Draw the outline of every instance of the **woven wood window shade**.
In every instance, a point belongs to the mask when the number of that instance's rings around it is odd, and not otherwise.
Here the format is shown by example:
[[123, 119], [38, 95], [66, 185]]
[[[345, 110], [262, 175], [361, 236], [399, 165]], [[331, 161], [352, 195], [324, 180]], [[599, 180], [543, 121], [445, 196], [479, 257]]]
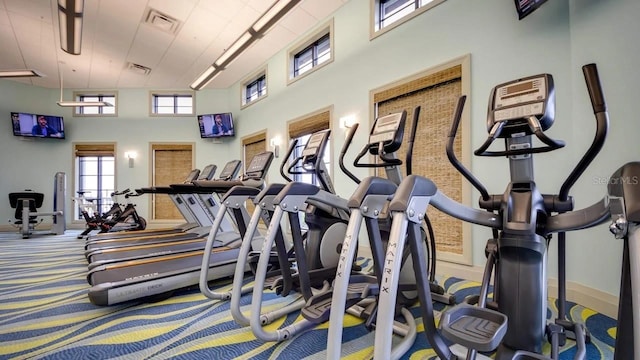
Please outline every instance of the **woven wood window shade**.
[[[242, 139], [242, 143], [244, 148], [244, 159], [243, 163], [244, 165], [245, 171], [251, 160], [254, 156], [267, 150], [266, 132], [261, 132], [261, 133], [247, 137]], [[248, 200], [245, 204], [248, 212], [252, 214], [255, 207], [252, 201]]]
[[[378, 117], [397, 112], [407, 110], [407, 121], [405, 131], [405, 139], [398, 153], [398, 158], [404, 161], [406, 157], [407, 139], [410, 133], [415, 106], [421, 106], [419, 123], [413, 150], [412, 163], [412, 174], [425, 176], [433, 180], [440, 190], [454, 200], [462, 202], [462, 177], [449, 162], [446, 156], [446, 144], [456, 104], [461, 92], [460, 67], [458, 66], [426, 77], [384, 92], [381, 96], [377, 94], [373, 98], [385, 99], [378, 103]], [[462, 255], [463, 245], [462, 222], [433, 208], [429, 208], [428, 213], [429, 218], [434, 228], [438, 250]], [[461, 137], [459, 135], [454, 144], [454, 150], [457, 156], [461, 157], [462, 146]], [[403, 174], [407, 174], [403, 165]]]
[[324, 111], [305, 118], [288, 123], [288, 127], [289, 139], [294, 139], [306, 135], [314, 133], [321, 130], [330, 129], [330, 111]]
[[75, 144], [74, 148], [76, 157], [86, 157], [109, 156], [115, 156], [115, 144], [111, 143], [112, 144], [103, 143], [105, 144]]
[[[192, 146], [179, 144], [152, 145], [154, 163], [153, 182], [154, 186], [166, 186], [177, 183], [181, 183], [192, 169]], [[173, 203], [167, 194], [154, 194], [153, 218], [160, 220], [173, 220], [182, 219], [182, 216]]]

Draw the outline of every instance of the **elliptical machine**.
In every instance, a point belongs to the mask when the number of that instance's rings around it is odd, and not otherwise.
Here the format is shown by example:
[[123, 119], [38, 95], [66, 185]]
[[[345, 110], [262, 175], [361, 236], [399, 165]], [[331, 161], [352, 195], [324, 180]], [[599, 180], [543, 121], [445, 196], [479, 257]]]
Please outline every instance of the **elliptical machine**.
[[[297, 310], [315, 293], [327, 290], [331, 279], [335, 274], [335, 268], [338, 258], [340, 244], [344, 238], [348, 216], [347, 200], [335, 195], [332, 183], [323, 161], [324, 150], [328, 142], [330, 130], [323, 130], [313, 134], [309, 139], [301, 155], [292, 162], [288, 169], [289, 174], [294, 174], [300, 171], [317, 175], [320, 186], [298, 182], [292, 182], [286, 185], [273, 200], [274, 212], [263, 242], [260, 255], [256, 269], [254, 287], [261, 290], [265, 287], [269, 265], [272, 261], [271, 250], [280, 228], [280, 224], [286, 212], [291, 232], [297, 273], [289, 279], [295, 284], [277, 283], [273, 286], [298, 290], [304, 298], [279, 310], [277, 314], [281, 315]], [[301, 319], [281, 329], [269, 331], [262, 326], [271, 321], [272, 314], [261, 314], [263, 291], [253, 291], [251, 311], [249, 322], [255, 336], [264, 341], [283, 341], [318, 324], [307, 319]], [[309, 230], [306, 234], [306, 244], [300, 224], [299, 212], [304, 211]]]
[[[611, 218], [613, 222], [611, 229], [618, 235], [627, 239], [630, 253], [626, 258], [631, 274], [623, 289], [637, 289], [640, 273], [637, 261], [639, 254], [637, 226], [628, 226], [628, 221], [639, 222], [640, 187], [620, 180], [609, 186], [609, 196], [586, 208], [574, 211], [571, 197], [563, 201], [558, 195], [540, 194], [533, 180], [532, 154], [551, 151], [563, 147], [565, 143], [548, 138], [543, 132], [552, 126], [554, 114], [554, 89], [551, 75], [543, 74], [498, 85], [491, 94], [488, 123], [489, 138], [474, 154], [485, 156], [505, 156], [510, 159], [511, 181], [503, 195], [489, 195], [484, 191], [479, 210], [459, 204], [442, 194], [431, 180], [417, 176], [410, 176], [402, 182], [390, 205], [393, 217], [389, 247], [401, 251], [407, 234], [413, 257], [414, 272], [418, 283], [425, 335], [441, 359], [456, 359], [466, 354], [454, 354], [443, 338], [468, 348], [467, 359], [476, 358], [476, 351], [497, 351], [496, 359], [549, 359], [540, 352], [545, 332], [552, 345], [551, 358], [557, 359], [559, 346], [568, 330], [575, 334], [577, 346], [576, 360], [585, 356], [584, 328], [582, 324], [572, 324], [566, 330], [562, 321], [547, 326], [546, 256], [547, 244], [552, 233], [593, 227]], [[446, 311], [440, 320], [440, 330], [436, 329], [430, 295], [424, 275], [426, 256], [418, 242], [417, 224], [430, 204], [455, 218], [499, 230], [498, 238], [487, 243], [487, 259], [478, 306], [460, 304]], [[564, 183], [563, 188], [570, 187], [584, 171], [600, 149], [608, 128], [608, 116], [595, 64], [583, 68], [597, 123], [597, 133], [592, 145]], [[383, 292], [380, 296], [374, 359], [388, 359], [391, 351], [390, 335], [393, 330], [389, 323], [395, 302], [394, 291]], [[401, 260], [389, 250], [386, 255], [383, 281], [393, 289], [397, 287]], [[635, 358], [640, 358], [640, 351], [629, 338], [640, 344], [639, 325], [630, 337], [622, 341], [620, 350], [629, 356], [635, 351]], [[614, 178], [640, 176], [640, 165], [633, 163], [624, 166], [614, 174]], [[504, 138], [508, 149], [502, 151], [487, 151], [496, 138]], [[486, 300], [491, 275], [495, 269], [493, 305]], [[640, 324], [639, 315], [628, 306], [622, 306], [623, 296], [620, 305], [635, 324]], [[450, 138], [455, 137], [464, 98], [459, 103]], [[462, 168], [463, 175], [476, 186], [480, 184], [467, 169]], [[532, 134], [547, 146], [533, 147]], [[639, 305], [638, 296], [633, 296], [634, 304]]]
[[[354, 166], [369, 168], [384, 168], [386, 178], [375, 176], [366, 177], [361, 181], [344, 167], [342, 159], [340, 163], [343, 171], [359, 185], [349, 200], [350, 218], [343, 244], [332, 290], [314, 297], [308, 302], [317, 308], [314, 314], [307, 310], [309, 306], [302, 310], [305, 317], [318, 317], [321, 313], [329, 322], [329, 328], [327, 346], [327, 358], [340, 360], [342, 340], [343, 318], [345, 312], [366, 319], [366, 326], [371, 329], [376, 328], [377, 296], [381, 289], [386, 289], [386, 284], [381, 283], [383, 271], [384, 254], [387, 250], [390, 227], [389, 199], [393, 196], [402, 179], [400, 166], [404, 163], [396, 155], [403, 141], [406, 117], [406, 111], [377, 118], [373, 125], [369, 135], [369, 141], [354, 160]], [[417, 301], [415, 279], [410, 271], [405, 271], [397, 296], [398, 302], [394, 312], [397, 317], [404, 317], [404, 322], [394, 320], [393, 330], [403, 338], [393, 350], [392, 357], [397, 359], [410, 348], [416, 337], [415, 320], [408, 308]], [[424, 249], [430, 253], [428, 277], [432, 298], [446, 304], [453, 304], [454, 300], [453, 296], [445, 293], [444, 289], [435, 281], [435, 238], [429, 218], [425, 217], [420, 236]], [[352, 273], [350, 260], [355, 256], [360, 230], [363, 222], [365, 224], [373, 259], [373, 274]], [[413, 121], [405, 160], [407, 175], [411, 174], [413, 145], [420, 115], [420, 106], [413, 111]], [[368, 154], [376, 157], [376, 162], [361, 162], [362, 158]], [[407, 248], [401, 256], [409, 265], [411, 256]], [[354, 135], [357, 128], [356, 123], [349, 134], [348, 143]], [[366, 307], [360, 306], [366, 299], [371, 300]]]

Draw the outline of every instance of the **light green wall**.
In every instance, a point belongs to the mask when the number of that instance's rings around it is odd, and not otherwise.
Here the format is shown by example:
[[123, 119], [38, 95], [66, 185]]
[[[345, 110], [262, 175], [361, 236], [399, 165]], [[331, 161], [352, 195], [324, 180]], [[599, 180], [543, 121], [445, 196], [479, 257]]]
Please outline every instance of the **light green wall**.
[[[195, 141], [197, 151], [197, 166], [241, 156], [240, 137], [268, 128], [268, 139], [277, 134], [286, 139], [286, 122], [328, 106], [333, 106], [333, 152], [335, 161], [344, 140], [344, 131], [337, 126], [340, 116], [354, 114], [364, 126], [370, 119], [369, 91], [467, 54], [471, 54], [471, 91], [467, 105], [471, 111], [471, 148], [477, 148], [486, 138], [485, 119], [489, 91], [496, 84], [516, 78], [545, 72], [554, 75], [557, 103], [556, 124], [547, 132], [550, 137], [567, 141], [567, 148], [552, 153], [536, 155], [537, 183], [543, 193], [557, 193], [564, 179], [593, 139], [594, 122], [580, 67], [590, 61], [598, 64], [611, 116], [611, 133], [601, 155], [572, 191], [578, 208], [589, 205], [605, 194], [605, 186], [598, 183], [626, 161], [634, 160], [640, 146], [636, 140], [640, 125], [633, 113], [637, 83], [640, 76], [634, 66], [640, 58], [640, 50], [634, 38], [640, 29], [634, 15], [640, 14], [640, 3], [635, 0], [600, 1], [594, 0], [556, 0], [548, 2], [524, 20], [518, 22], [512, 0], [449, 0], [380, 37], [369, 41], [369, 0], [351, 0], [334, 14], [335, 61], [317, 72], [286, 86], [286, 51], [281, 51], [267, 62], [269, 96], [241, 111], [239, 83], [226, 90], [206, 90], [197, 93], [197, 112], [233, 111], [239, 136], [216, 145], [199, 139], [194, 118], [151, 119], [147, 117], [148, 92], [144, 90], [119, 90], [120, 106], [118, 119], [74, 118], [53, 105], [58, 91], [17, 85], [9, 81], [0, 82], [0, 114], [16, 110], [65, 115], [69, 139], [63, 143], [18, 141], [7, 132], [0, 135], [0, 160], [14, 171], [5, 172], [0, 180], [0, 190], [7, 192], [28, 187], [47, 190], [56, 171], [71, 172], [71, 142], [76, 141], [118, 141], [118, 187], [136, 187], [149, 184], [148, 143], [162, 141]], [[621, 245], [609, 235], [605, 226], [569, 234], [569, 280], [617, 295]], [[494, 193], [502, 193], [508, 181], [508, 169], [503, 158], [472, 159], [472, 172]], [[484, 262], [484, 246], [490, 230], [474, 227], [473, 262], [478, 266]], [[348, 196], [356, 186], [335, 166], [335, 185], [339, 195]], [[122, 153], [130, 148], [140, 153], [135, 169], [128, 169]], [[553, 241], [550, 251], [550, 275], [555, 276], [555, 245]], [[362, 129], [353, 144], [356, 149], [363, 145], [366, 132]], [[270, 181], [280, 181], [276, 166], [270, 172]], [[7, 219], [11, 215], [8, 205], [0, 211]], [[139, 208], [143, 215], [147, 209], [143, 203]]]
[[[0, 180], [0, 192], [5, 193], [22, 190], [26, 188], [45, 193], [45, 202], [41, 211], [51, 211], [53, 198], [51, 194], [54, 174], [59, 171], [67, 173], [67, 209], [71, 211], [71, 199], [73, 195], [73, 142], [116, 142], [116, 187], [121, 190], [127, 188], [134, 189], [150, 185], [150, 143], [175, 142], [195, 143], [195, 167], [202, 168], [210, 163], [223, 164], [232, 156], [226, 143], [216, 144], [210, 140], [200, 139], [195, 116], [183, 117], [148, 117], [149, 91], [137, 89], [118, 89], [118, 117], [73, 117], [71, 108], [60, 108], [55, 104], [59, 96], [59, 91], [28, 86], [9, 81], [1, 81], [0, 86], [0, 114], [6, 114], [7, 120], [11, 111], [19, 111], [64, 116], [66, 140], [44, 139], [23, 140], [12, 135], [10, 126], [0, 133], [0, 163], [6, 167]], [[199, 113], [229, 111], [228, 90], [207, 90], [196, 95], [196, 106]], [[137, 209], [143, 217], [148, 217], [150, 202], [149, 198], [136, 198]], [[125, 151], [136, 151], [138, 155], [133, 168], [129, 168], [127, 159], [123, 156]], [[8, 219], [14, 216], [7, 202], [6, 207], [0, 207], [0, 218]], [[70, 91], [64, 97], [73, 97]]]

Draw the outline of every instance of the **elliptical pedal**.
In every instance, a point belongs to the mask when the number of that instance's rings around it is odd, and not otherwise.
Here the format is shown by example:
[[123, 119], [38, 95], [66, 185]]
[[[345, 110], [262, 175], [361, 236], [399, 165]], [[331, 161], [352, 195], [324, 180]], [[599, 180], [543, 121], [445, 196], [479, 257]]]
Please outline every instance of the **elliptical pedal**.
[[[364, 275], [352, 275], [350, 279], [346, 300], [346, 308], [353, 306], [370, 297], [378, 295], [379, 287], [375, 277]], [[332, 301], [333, 291], [332, 290], [312, 296], [307, 302], [301, 312], [302, 316], [308, 320], [319, 324], [329, 320]]]
[[490, 309], [478, 307], [463, 303], [447, 310], [442, 316], [440, 326], [442, 333], [447, 339], [471, 349], [482, 351], [492, 351], [496, 349], [506, 333], [507, 327], [507, 319], [506, 315]]

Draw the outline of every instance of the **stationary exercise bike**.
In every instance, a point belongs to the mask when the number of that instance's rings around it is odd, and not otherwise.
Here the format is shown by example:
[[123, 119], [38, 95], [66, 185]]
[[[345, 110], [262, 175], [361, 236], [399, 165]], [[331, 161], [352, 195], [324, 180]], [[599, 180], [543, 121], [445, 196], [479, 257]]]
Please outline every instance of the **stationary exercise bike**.
[[[621, 337], [615, 349], [628, 358], [640, 358], [639, 342], [640, 317], [630, 304], [640, 305], [637, 295], [640, 267], [637, 262], [640, 255], [640, 235], [636, 231], [640, 216], [640, 186], [626, 180], [640, 177], [640, 163], [627, 164], [614, 173], [607, 197], [584, 209], [574, 211], [572, 198], [540, 193], [534, 182], [532, 155], [561, 148], [565, 143], [548, 138], [544, 133], [554, 122], [554, 87], [551, 75], [543, 74], [496, 85], [490, 97], [488, 122], [489, 138], [474, 154], [481, 156], [504, 156], [509, 158], [512, 179], [503, 195], [489, 195], [485, 190], [479, 203], [482, 210], [474, 209], [455, 202], [439, 191], [434, 183], [426, 178], [413, 175], [402, 181], [390, 205], [393, 217], [389, 247], [401, 253], [407, 236], [413, 257], [414, 272], [418, 281], [420, 302], [425, 334], [440, 359], [476, 358], [477, 351], [488, 352], [496, 350], [496, 359], [550, 359], [540, 353], [545, 334], [552, 345], [551, 358], [556, 359], [567, 332], [572, 332], [576, 339], [576, 360], [585, 357], [585, 330], [582, 324], [568, 322], [564, 319], [546, 324], [547, 303], [546, 262], [548, 241], [553, 233], [588, 228], [612, 219], [611, 231], [626, 242], [620, 302]], [[426, 274], [426, 255], [419, 243], [419, 223], [429, 205], [459, 219], [499, 230], [497, 238], [488, 240], [486, 251], [488, 257], [477, 307], [464, 303], [447, 310], [441, 317], [440, 328], [436, 328]], [[583, 68], [597, 124], [597, 131], [593, 143], [562, 186], [561, 194], [565, 194], [589, 165], [601, 148], [607, 133], [608, 117], [595, 64]], [[391, 339], [395, 291], [381, 291], [375, 342], [374, 359], [390, 359]], [[397, 288], [401, 259], [388, 250], [386, 254], [383, 281], [392, 289]], [[459, 100], [449, 142], [455, 137], [465, 97]], [[496, 138], [505, 138], [506, 150], [489, 152], [489, 148]], [[483, 188], [475, 177], [458, 163], [457, 168], [478, 188]], [[489, 282], [495, 270], [495, 277], [493, 302], [488, 302]], [[445, 338], [470, 350], [461, 352], [448, 347]], [[539, 139], [545, 146], [533, 147], [532, 136]]]
[[[78, 235], [78, 240], [87, 237], [92, 231], [96, 230], [100, 232], [104, 232], [109, 231], [102, 228], [101, 225], [109, 221], [117, 219], [123, 211], [121, 206], [117, 201], [112, 201], [112, 205], [108, 211], [101, 214], [95, 201], [99, 199], [90, 198], [90, 199], [86, 197], [87, 192], [83, 191], [77, 191], [78, 196], [72, 198], [79, 208], [81, 216], [85, 221], [85, 230]], [[113, 200], [115, 196], [129, 193], [131, 189], [127, 189], [121, 192], [112, 192], [111, 197]]]
[[[111, 194], [113, 201], [111, 209], [102, 215], [103, 220], [99, 225], [101, 232], [116, 232], [121, 231], [144, 230], [147, 224], [146, 219], [138, 214], [134, 203], [128, 199], [142, 195], [140, 192], [133, 192], [129, 189], [122, 191], [116, 191]], [[127, 202], [123, 207], [116, 198], [121, 195], [124, 195]]]

